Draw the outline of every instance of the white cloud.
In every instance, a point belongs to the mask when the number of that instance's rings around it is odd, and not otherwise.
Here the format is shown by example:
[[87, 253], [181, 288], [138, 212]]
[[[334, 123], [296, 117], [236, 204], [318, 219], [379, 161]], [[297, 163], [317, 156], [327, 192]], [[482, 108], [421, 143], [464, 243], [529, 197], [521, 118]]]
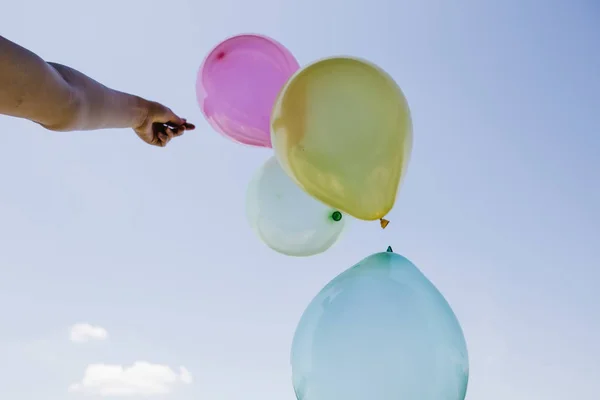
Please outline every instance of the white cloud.
[[177, 384], [191, 384], [192, 376], [186, 368], [180, 367], [179, 374], [168, 366], [139, 361], [128, 367], [117, 365], [93, 364], [88, 366], [81, 382], [69, 386], [69, 392], [81, 393], [89, 395], [110, 396], [147, 396], [169, 394]]
[[84, 343], [93, 340], [106, 340], [108, 337], [108, 332], [103, 328], [99, 326], [95, 326], [85, 323], [74, 324], [70, 329], [70, 341], [77, 343]]
[[193, 379], [190, 372], [184, 367], [180, 367], [180, 378], [182, 383], [187, 384], [191, 384], [193, 381]]

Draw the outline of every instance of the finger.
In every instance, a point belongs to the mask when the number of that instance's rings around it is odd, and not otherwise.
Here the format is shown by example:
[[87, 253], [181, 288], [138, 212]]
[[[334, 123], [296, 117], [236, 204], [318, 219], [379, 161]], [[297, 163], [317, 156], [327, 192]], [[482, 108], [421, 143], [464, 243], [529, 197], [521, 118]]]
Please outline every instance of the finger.
[[159, 139], [158, 135], [154, 137], [154, 139], [150, 142], [149, 142], [151, 145], [159, 147], [163, 147], [164, 145], [160, 138]]
[[178, 137], [184, 134], [186, 130], [184, 126], [183, 125], [179, 127], [174, 131], [174, 137]]
[[188, 123], [185, 119], [183, 119], [183, 123], [179, 125], [177, 125], [171, 121], [170, 121], [165, 124], [164, 125], [168, 128], [178, 131], [181, 129], [188, 130], [194, 130], [196, 125]]
[[171, 128], [166, 128], [165, 131], [169, 139], [169, 140], [173, 138], [176, 134], [178, 128], [173, 129]]
[[166, 112], [164, 116], [163, 115], [164, 121], [167, 121], [167, 124], [170, 125], [179, 126], [184, 124], [185, 120], [181, 118], [174, 113], [169, 109], [167, 107]]
[[187, 119], [183, 118], [183, 127], [187, 130], [191, 130], [195, 129], [195, 125], [187, 122]]
[[184, 126], [182, 125], [177, 125], [172, 122], [168, 122], [164, 124], [163, 125], [165, 129], [170, 129], [174, 131], [176, 131], [182, 127]]
[[166, 146], [170, 139], [168, 135], [166, 133], [160, 132], [157, 134], [158, 142], [159, 142], [158, 145], [162, 147]]
[[[173, 137], [178, 137], [184, 134], [187, 129], [188, 131], [186, 124], [181, 125], [176, 127], [174, 126], [170, 126], [166, 125], [168, 128], [169, 129], [173, 131]], [[192, 125], [192, 129], [194, 128]]]
[[165, 133], [165, 130], [169, 127], [163, 123], [159, 122], [156, 122], [152, 123], [152, 130], [156, 136], [159, 133]]

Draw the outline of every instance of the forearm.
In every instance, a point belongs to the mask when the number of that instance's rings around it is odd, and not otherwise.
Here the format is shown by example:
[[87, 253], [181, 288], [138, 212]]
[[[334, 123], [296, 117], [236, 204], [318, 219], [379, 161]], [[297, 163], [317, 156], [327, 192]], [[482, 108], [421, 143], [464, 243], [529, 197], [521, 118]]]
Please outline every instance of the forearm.
[[47, 63], [54, 68], [75, 94], [77, 101], [77, 106], [73, 108], [68, 130], [88, 130], [112, 128], [132, 128], [142, 125], [146, 116], [148, 102], [142, 98], [111, 89], [90, 78], [78, 71], [66, 66], [54, 63]]
[[0, 113], [32, 120], [51, 130], [61, 131], [135, 127], [143, 123], [148, 102], [140, 98], [110, 89], [74, 69], [55, 63], [48, 63], [30, 51], [0, 36]]

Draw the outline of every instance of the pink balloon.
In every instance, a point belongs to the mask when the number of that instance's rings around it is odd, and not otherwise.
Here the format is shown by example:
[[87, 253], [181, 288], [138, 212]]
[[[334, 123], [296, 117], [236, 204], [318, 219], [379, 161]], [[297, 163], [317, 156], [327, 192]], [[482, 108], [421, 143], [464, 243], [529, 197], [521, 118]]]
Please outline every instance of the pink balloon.
[[219, 132], [235, 141], [253, 146], [271, 147], [270, 126], [270, 117], [277, 95], [287, 81], [299, 68], [299, 64], [289, 50], [275, 40], [259, 35], [239, 35], [223, 41], [212, 50], [204, 61], [198, 72], [196, 87], [197, 99], [201, 109], [209, 123]]

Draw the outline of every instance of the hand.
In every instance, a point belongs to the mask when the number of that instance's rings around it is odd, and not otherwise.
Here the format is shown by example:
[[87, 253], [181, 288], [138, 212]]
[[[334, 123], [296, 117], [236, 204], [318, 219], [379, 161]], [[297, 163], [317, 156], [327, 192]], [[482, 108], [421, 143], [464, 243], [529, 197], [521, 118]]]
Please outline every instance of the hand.
[[196, 129], [194, 125], [189, 123], [184, 119], [176, 115], [168, 108], [156, 102], [147, 102], [144, 108], [145, 116], [142, 123], [137, 127], [133, 129], [141, 139], [147, 143], [155, 146], [164, 147], [172, 138], [180, 136], [187, 130], [191, 130]]

